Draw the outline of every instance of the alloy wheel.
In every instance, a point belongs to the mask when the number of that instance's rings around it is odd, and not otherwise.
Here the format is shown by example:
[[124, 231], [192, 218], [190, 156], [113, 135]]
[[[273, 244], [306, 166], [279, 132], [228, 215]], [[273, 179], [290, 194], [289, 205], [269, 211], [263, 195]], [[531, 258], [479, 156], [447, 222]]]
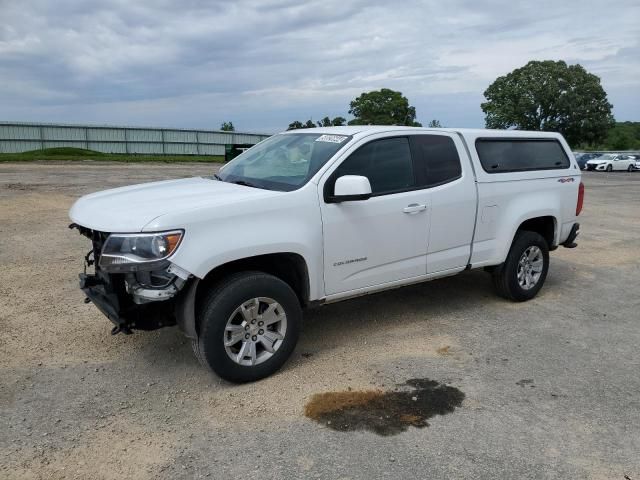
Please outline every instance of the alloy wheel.
[[257, 297], [244, 302], [236, 308], [227, 321], [224, 333], [224, 344], [227, 355], [236, 363], [243, 366], [255, 366], [271, 358], [282, 345], [287, 329], [287, 319], [285, 311], [279, 303], [272, 298], [264, 297]]
[[537, 284], [541, 276], [544, 265], [544, 259], [542, 251], [539, 247], [534, 245], [527, 248], [522, 255], [518, 263], [517, 278], [519, 284], [524, 290], [529, 290]]

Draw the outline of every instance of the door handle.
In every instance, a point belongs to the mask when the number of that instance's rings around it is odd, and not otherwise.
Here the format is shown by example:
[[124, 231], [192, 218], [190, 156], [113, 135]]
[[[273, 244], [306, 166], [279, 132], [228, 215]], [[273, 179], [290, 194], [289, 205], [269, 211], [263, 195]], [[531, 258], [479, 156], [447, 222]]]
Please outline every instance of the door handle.
[[426, 205], [416, 204], [411, 204], [409, 205], [403, 209], [403, 212], [408, 214], [412, 214], [420, 212], [426, 210], [427, 206]]

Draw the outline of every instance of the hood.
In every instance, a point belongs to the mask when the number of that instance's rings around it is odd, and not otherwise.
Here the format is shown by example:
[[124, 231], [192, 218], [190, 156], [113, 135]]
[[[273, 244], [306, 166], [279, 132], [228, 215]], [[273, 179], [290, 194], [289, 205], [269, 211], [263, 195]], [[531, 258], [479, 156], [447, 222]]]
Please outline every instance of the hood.
[[586, 162], [589, 164], [594, 164], [596, 165], [610, 162], [612, 160], [600, 159], [593, 159]]
[[148, 183], [102, 191], [84, 196], [77, 200], [70, 210], [69, 215], [73, 222], [91, 229], [106, 232], [117, 232], [121, 233], [142, 231], [152, 220], [167, 214], [177, 214], [199, 208], [221, 206], [241, 201], [262, 198], [280, 193], [271, 191], [248, 187], [200, 177]]

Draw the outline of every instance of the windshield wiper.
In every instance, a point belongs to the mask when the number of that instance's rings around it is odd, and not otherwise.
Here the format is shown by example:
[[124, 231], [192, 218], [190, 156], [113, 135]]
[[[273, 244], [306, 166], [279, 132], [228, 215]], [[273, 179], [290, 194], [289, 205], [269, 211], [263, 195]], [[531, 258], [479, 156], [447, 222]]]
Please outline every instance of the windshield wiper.
[[[231, 181], [226, 183], [230, 183], [253, 188], [262, 188], [252, 183], [242, 180], [234, 180], [236, 181]], [[219, 181], [226, 182], [216, 173], [214, 173], [212, 177]]]
[[239, 185], [244, 186], [255, 188], [261, 188], [256, 185], [246, 181], [242, 180], [238, 180], [230, 182], [231, 183]]

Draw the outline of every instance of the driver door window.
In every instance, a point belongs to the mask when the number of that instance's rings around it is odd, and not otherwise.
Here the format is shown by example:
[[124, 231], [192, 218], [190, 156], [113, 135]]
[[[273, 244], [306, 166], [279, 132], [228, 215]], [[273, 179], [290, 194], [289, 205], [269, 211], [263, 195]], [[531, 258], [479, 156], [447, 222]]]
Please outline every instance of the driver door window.
[[403, 137], [396, 137], [373, 141], [363, 146], [355, 152], [337, 168], [333, 176], [334, 180], [343, 175], [358, 175], [367, 177], [371, 185], [373, 196], [405, 191], [415, 188], [415, 183], [411, 153], [408, 139]]

